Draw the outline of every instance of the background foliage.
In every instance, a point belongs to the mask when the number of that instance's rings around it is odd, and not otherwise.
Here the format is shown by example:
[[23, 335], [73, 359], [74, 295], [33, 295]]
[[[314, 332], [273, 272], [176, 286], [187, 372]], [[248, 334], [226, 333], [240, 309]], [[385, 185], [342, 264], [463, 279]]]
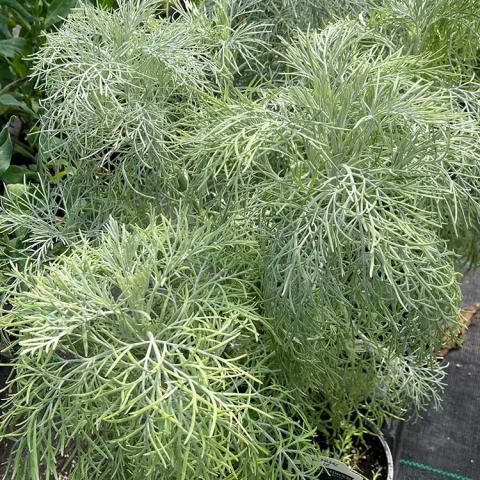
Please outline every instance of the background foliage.
[[[0, 5], [0, 127], [2, 131], [0, 138], [0, 179], [4, 183], [21, 183], [24, 178], [30, 180], [36, 177], [35, 173], [37, 150], [37, 143], [35, 139], [35, 123], [38, 119], [39, 105], [39, 93], [34, 90], [33, 83], [29, 77], [32, 63], [29, 58], [44, 42], [43, 32], [50, 31], [58, 26], [76, 4], [78, 0], [33, 0], [26, 2], [15, 0], [1, 0]], [[110, 0], [100, 0], [98, 4], [106, 8], [115, 6], [117, 2]]]

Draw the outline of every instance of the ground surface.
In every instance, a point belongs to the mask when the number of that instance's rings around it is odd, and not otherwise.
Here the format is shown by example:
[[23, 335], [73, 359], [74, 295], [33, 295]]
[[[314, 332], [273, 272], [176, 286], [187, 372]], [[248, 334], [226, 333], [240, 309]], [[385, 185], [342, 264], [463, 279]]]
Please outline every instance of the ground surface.
[[[428, 411], [418, 423], [406, 426], [401, 454], [401, 464], [398, 480], [480, 480], [480, 319], [478, 313], [468, 331], [466, 340], [462, 349], [451, 351], [446, 358], [448, 375], [442, 411]], [[480, 271], [474, 271], [465, 276], [462, 287], [464, 299], [464, 306], [480, 302]]]

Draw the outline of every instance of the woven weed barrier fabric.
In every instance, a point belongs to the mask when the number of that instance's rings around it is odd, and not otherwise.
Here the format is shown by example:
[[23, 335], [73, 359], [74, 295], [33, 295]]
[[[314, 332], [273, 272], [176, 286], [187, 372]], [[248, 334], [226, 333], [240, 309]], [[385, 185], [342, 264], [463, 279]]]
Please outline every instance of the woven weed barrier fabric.
[[[422, 419], [413, 424], [408, 424], [405, 429], [398, 480], [480, 480], [480, 316], [477, 312], [468, 331], [464, 346], [460, 349], [451, 351], [446, 357], [448, 377], [442, 409], [438, 411], [429, 411], [424, 414]], [[480, 271], [466, 277], [463, 287], [465, 304], [480, 301]]]

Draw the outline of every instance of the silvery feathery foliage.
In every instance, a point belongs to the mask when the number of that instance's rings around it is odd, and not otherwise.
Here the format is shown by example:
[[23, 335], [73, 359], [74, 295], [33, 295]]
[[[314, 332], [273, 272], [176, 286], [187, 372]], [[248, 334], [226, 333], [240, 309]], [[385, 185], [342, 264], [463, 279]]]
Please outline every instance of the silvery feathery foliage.
[[[428, 401], [443, 375], [434, 358], [447, 326], [457, 322], [459, 291], [453, 265], [454, 255], [447, 249], [442, 234], [467, 230], [478, 214], [478, 199], [472, 194], [480, 172], [479, 125], [476, 118], [451, 101], [452, 91], [436, 86], [436, 77], [443, 75], [443, 67], [433, 67], [428, 59], [399, 53], [390, 39], [356, 22], [344, 21], [330, 25], [318, 33], [300, 34], [296, 43], [286, 47], [285, 61], [291, 74], [284, 86], [273, 89], [259, 100], [245, 98], [227, 103], [223, 109], [216, 105], [210, 128], [199, 134], [190, 156], [216, 175], [213, 183], [224, 182], [224, 191], [233, 192], [254, 186], [246, 211], [259, 213], [265, 274], [262, 282], [265, 314], [271, 321], [280, 358], [287, 376], [304, 391], [316, 390], [339, 416], [366, 406], [380, 415], [385, 406], [399, 406], [413, 398], [418, 406]], [[399, 388], [410, 377], [412, 389]]]
[[[287, 16], [289, 1], [239, 2], [224, 0], [175, 3], [174, 16], [156, 10], [161, 1], [122, 1], [117, 12], [81, 5], [56, 33], [49, 34], [36, 59], [35, 77], [46, 96], [39, 130], [43, 160], [40, 185], [12, 188], [2, 200], [0, 223], [13, 263], [5, 269], [1, 293], [10, 302], [1, 321], [9, 352], [16, 354], [7, 411], [1, 416], [0, 438], [13, 438], [15, 454], [5, 478], [37, 480], [41, 462], [51, 476], [66, 470], [72, 479], [216, 478], [303, 479], [318, 476], [318, 458], [309, 421], [314, 420], [317, 433], [338, 433], [348, 423], [365, 417], [379, 424], [387, 415], [438, 400], [443, 374], [435, 356], [447, 330], [454, 335], [460, 296], [452, 244], [462, 250], [479, 217], [480, 113], [471, 46], [459, 48], [454, 32], [476, 25], [472, 15], [464, 20], [451, 1], [371, 1], [358, 12], [359, 2], [322, 2], [350, 15], [349, 19], [309, 18], [309, 9]], [[436, 21], [432, 30], [418, 12], [429, 12]], [[268, 11], [283, 20], [268, 28]], [[451, 25], [440, 19], [452, 10]], [[246, 77], [261, 73], [246, 87]]]
[[426, 54], [432, 56], [432, 61], [438, 64], [447, 64], [457, 73], [469, 78], [478, 62], [478, 46], [480, 38], [480, 19], [478, 15], [478, 2], [474, 0], [369, 0], [370, 23], [385, 33], [400, 47], [413, 54]]
[[[480, 40], [480, 18], [478, 14], [478, 2], [474, 0], [438, 0], [434, 1], [418, 0], [369, 0], [368, 23], [378, 31], [392, 39], [395, 46], [404, 52], [423, 56], [432, 65], [444, 65], [446, 70], [435, 78], [437, 83], [448, 86], [454, 107], [469, 113], [478, 123], [480, 119], [479, 98], [480, 85], [478, 81], [478, 47]], [[478, 216], [470, 225], [459, 232], [456, 225], [450, 225], [445, 228], [444, 234], [454, 248], [465, 256], [467, 262], [478, 262], [478, 247], [477, 242], [479, 221]], [[474, 194], [478, 189], [478, 184], [473, 179], [469, 182], [475, 186], [470, 193]]]
[[115, 203], [101, 201], [98, 188], [78, 181], [69, 181], [59, 184], [50, 184], [43, 180], [36, 184], [19, 184], [9, 185], [0, 199], [0, 231], [2, 235], [0, 242], [0, 268], [2, 272], [0, 279], [1, 288], [0, 302], [3, 306], [15, 292], [19, 284], [6, 273], [12, 268], [23, 269], [30, 265], [36, 267], [48, 262], [67, 250], [83, 238], [94, 239], [102, 230], [110, 215], [117, 214], [119, 209]]
[[83, 185], [80, 192], [76, 184], [70, 183], [59, 184], [55, 185], [40, 181], [39, 185], [13, 185], [7, 188], [1, 199], [2, 213], [0, 213], [0, 230], [7, 235], [15, 235], [23, 239], [18, 243], [24, 246], [15, 252], [15, 259], [24, 256], [25, 260], [37, 260], [42, 261], [50, 255], [52, 259], [56, 254], [61, 253], [62, 246], [72, 245], [80, 239], [80, 231], [84, 236], [92, 238], [100, 233], [110, 214], [115, 212], [114, 208], [109, 212], [101, 213], [98, 205], [92, 204], [91, 192]]
[[107, 11], [85, 4], [76, 9], [58, 31], [48, 35], [45, 45], [36, 55], [36, 66], [34, 70], [38, 85], [46, 95], [43, 104], [45, 111], [41, 118], [40, 145], [44, 156], [54, 163], [60, 163], [66, 159], [80, 168], [107, 170], [114, 169], [124, 174], [125, 181], [142, 189], [144, 175], [154, 175], [158, 180], [158, 189], [170, 190], [181, 187], [184, 177], [175, 152], [175, 139], [185, 126], [181, 121], [190, 110], [195, 110], [198, 99], [206, 90], [218, 91], [220, 85], [229, 80], [237, 68], [236, 60], [248, 62], [256, 48], [256, 28], [247, 25], [234, 30], [224, 23], [220, 10], [216, 10], [217, 15], [210, 19], [197, 10], [180, 12], [176, 19], [154, 16], [158, 1], [133, 2], [123, 1], [117, 11]]
[[[145, 229], [127, 228], [111, 222], [96, 248], [85, 242], [41, 272], [33, 269], [16, 273], [24, 287], [12, 300], [12, 314], [2, 317], [2, 326], [17, 332], [14, 389], [0, 430], [3, 436], [15, 425], [12, 471], [8, 468], [4, 478], [38, 478], [40, 461], [45, 465], [47, 477], [67, 472], [70, 479], [98, 479], [270, 478], [313, 479], [320, 468], [310, 431], [291, 417], [302, 418], [282, 387], [268, 384], [270, 374], [257, 335], [263, 321], [255, 311], [252, 280], [248, 265], [255, 265], [255, 244], [223, 229], [189, 226], [188, 218], [180, 215], [175, 223], [162, 218]], [[59, 462], [62, 453], [68, 452], [68, 460]], [[14, 461], [15, 456], [25, 458], [22, 463]]]
[[117, 11], [106, 11], [88, 4], [80, 5], [58, 31], [48, 35], [44, 46], [36, 55], [35, 74], [38, 86], [46, 95], [43, 105], [45, 110], [40, 122], [40, 144], [44, 171], [53, 170], [55, 176], [45, 175], [39, 186], [30, 186], [19, 195], [7, 195], [3, 200], [0, 227], [3, 234], [16, 236], [6, 246], [6, 259], [16, 263], [33, 260], [44, 261], [78, 239], [78, 233], [92, 239], [110, 215], [125, 222], [146, 223], [151, 208], [169, 211], [169, 199], [177, 197], [189, 184], [189, 175], [181, 159], [178, 137], [193, 126], [189, 123], [196, 115], [201, 97], [228, 87], [243, 62], [252, 62], [259, 43], [259, 32], [266, 27], [259, 25], [240, 25], [227, 12], [225, 2], [217, 1], [207, 13], [191, 7], [178, 10], [176, 19], [156, 15], [160, 2], [150, 0], [138, 2], [123, 1]]
[[[264, 0], [260, 2], [256, 0], [223, 0], [232, 18], [240, 18], [242, 23], [268, 26], [262, 33], [262, 39], [266, 45], [257, 55], [260, 61], [252, 65], [244, 65], [240, 78], [244, 83], [253, 82], [260, 78], [281, 82], [284, 66], [279, 59], [279, 53], [282, 49], [282, 40], [290, 41], [295, 38], [298, 32], [322, 28], [333, 20], [346, 16], [357, 16], [368, 9], [368, 0], [357, 0], [353, 2], [349, 0]], [[217, 4], [219, 0], [200, 0], [199, 4], [209, 12]]]

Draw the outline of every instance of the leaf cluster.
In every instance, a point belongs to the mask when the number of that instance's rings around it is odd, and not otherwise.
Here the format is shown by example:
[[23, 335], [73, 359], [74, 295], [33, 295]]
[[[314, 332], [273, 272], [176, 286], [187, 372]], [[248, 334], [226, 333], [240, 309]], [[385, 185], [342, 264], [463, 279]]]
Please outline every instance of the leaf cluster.
[[[279, 478], [311, 478], [320, 468], [309, 431], [291, 417], [296, 411], [284, 389], [263, 384], [270, 373], [257, 338], [263, 322], [252, 301], [249, 265], [255, 265], [255, 244], [224, 229], [217, 230], [207, 223], [199, 227], [190, 225], [187, 217], [179, 217], [175, 223], [164, 218], [144, 229], [125, 227], [111, 221], [95, 248], [84, 241], [41, 274], [31, 268], [18, 273], [22, 288], [12, 301], [12, 314], [3, 317], [2, 325], [17, 332], [10, 348], [17, 348], [15, 392], [8, 401], [11, 407], [5, 415], [6, 424], [18, 425], [13, 432], [3, 427], [2, 436], [16, 439], [16, 459], [12, 458], [13, 478], [39, 478], [39, 463], [44, 464], [46, 478], [58, 475], [62, 469], [71, 478], [216, 478]], [[61, 452], [67, 452], [69, 458], [59, 464], [58, 459]], [[32, 400], [36, 402], [35, 411], [29, 411]]]

